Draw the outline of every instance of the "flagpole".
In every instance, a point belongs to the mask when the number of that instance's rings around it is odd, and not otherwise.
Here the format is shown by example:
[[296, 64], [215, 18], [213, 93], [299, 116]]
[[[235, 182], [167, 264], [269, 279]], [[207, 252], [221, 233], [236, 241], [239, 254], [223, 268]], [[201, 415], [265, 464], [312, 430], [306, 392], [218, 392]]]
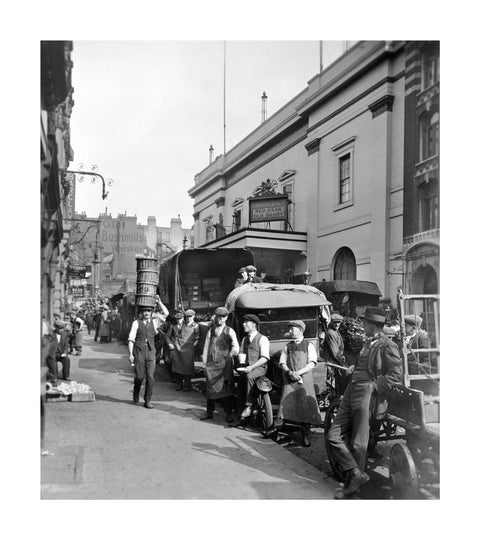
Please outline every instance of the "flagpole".
[[224, 152], [224, 156], [226, 153], [226, 41], [224, 41], [224, 79], [223, 106], [224, 126], [223, 124]]

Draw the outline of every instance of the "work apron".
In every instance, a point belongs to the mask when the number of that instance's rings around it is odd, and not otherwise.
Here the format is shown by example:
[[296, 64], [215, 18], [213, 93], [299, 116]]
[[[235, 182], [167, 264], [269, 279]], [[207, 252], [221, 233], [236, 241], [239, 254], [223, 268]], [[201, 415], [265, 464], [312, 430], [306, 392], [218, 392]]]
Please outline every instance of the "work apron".
[[[291, 382], [286, 373], [283, 373], [283, 386], [281, 399], [279, 408], [277, 418], [293, 422], [306, 423], [316, 426], [321, 426], [321, 419], [318, 408], [312, 371], [302, 375], [302, 383], [298, 382]], [[287, 366], [292, 371], [297, 371], [305, 367], [308, 363], [307, 350], [307, 343], [304, 339], [297, 347], [287, 347]]]
[[176, 334], [174, 344], [175, 349], [172, 352], [172, 372], [182, 375], [191, 376], [195, 375], [195, 367], [194, 363], [195, 353], [194, 343], [195, 337], [195, 327], [184, 325], [179, 329], [175, 329]]
[[206, 381], [207, 399], [212, 400], [221, 399], [233, 395], [233, 364], [231, 354], [231, 340], [226, 326], [217, 338], [213, 329], [210, 330], [210, 341], [207, 354], [205, 374], [206, 374]]

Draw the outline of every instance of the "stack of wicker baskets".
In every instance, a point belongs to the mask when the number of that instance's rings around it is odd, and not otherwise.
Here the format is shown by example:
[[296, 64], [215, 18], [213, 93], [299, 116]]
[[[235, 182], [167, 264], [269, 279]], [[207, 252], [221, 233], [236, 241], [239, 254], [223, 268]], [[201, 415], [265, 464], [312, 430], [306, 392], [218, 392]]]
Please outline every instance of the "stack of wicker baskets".
[[156, 294], [158, 283], [159, 273], [156, 258], [152, 258], [140, 256], [136, 256], [137, 266], [137, 277], [136, 300], [136, 306], [154, 307], [156, 300]]

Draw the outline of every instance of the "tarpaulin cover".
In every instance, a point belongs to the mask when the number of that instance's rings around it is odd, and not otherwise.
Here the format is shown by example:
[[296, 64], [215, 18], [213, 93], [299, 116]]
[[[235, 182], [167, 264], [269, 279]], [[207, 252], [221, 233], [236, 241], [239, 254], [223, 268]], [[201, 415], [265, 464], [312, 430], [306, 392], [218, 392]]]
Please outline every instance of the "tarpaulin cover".
[[334, 280], [332, 281], [323, 281], [312, 284], [312, 286], [325, 293], [327, 297], [332, 294], [343, 293], [358, 293], [381, 297], [382, 295], [376, 283], [367, 281], [351, 280]]
[[322, 306], [331, 305], [322, 292], [311, 286], [303, 285], [281, 284], [257, 283], [250, 283], [234, 289], [228, 296], [226, 302], [226, 306], [229, 311], [233, 311], [235, 308], [254, 309], [273, 309], [295, 307], [301, 307]]

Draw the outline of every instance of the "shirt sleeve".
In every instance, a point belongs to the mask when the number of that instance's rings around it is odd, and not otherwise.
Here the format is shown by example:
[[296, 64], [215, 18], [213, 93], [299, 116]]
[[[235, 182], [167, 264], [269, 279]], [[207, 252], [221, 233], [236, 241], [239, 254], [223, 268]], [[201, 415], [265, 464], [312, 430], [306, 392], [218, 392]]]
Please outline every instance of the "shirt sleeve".
[[240, 346], [237, 339], [236, 332], [232, 329], [230, 327], [230, 331], [229, 331], [232, 342], [232, 346], [231, 353], [233, 355], [237, 355], [240, 351]]
[[138, 321], [136, 320], [134, 320], [128, 337], [128, 341], [130, 341], [135, 342], [138, 326]]
[[208, 351], [210, 340], [211, 329], [209, 329], [207, 333], [204, 345], [203, 352], [203, 361], [206, 362], [208, 353]]
[[260, 347], [260, 357], [264, 357], [268, 359], [270, 359], [269, 341], [267, 337], [266, 336], [262, 336], [259, 343]]
[[311, 362], [315, 364], [315, 366], [318, 362], [318, 356], [314, 346], [311, 342], [309, 342], [307, 348], [307, 362]]
[[287, 347], [286, 347], [282, 350], [279, 361], [279, 365], [282, 364], [287, 364]]

